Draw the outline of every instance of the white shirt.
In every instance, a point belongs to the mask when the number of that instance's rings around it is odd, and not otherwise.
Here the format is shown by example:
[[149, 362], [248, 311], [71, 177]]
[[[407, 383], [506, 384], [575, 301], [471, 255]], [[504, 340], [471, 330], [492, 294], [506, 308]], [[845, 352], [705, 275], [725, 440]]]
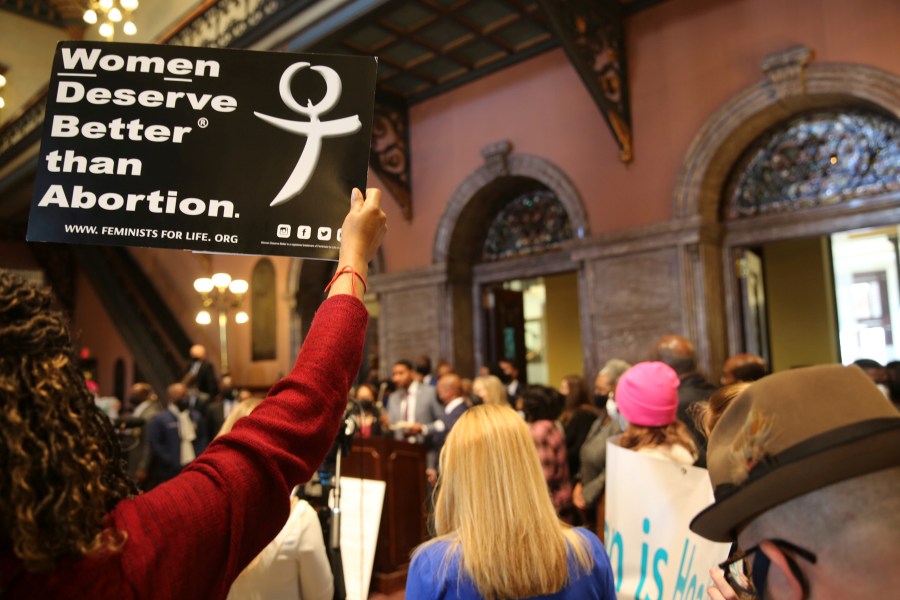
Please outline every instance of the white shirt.
[[406, 397], [401, 402], [401, 420], [409, 422], [416, 422], [417, 391], [419, 382], [414, 380], [406, 391]]
[[333, 578], [326, 553], [322, 531], [316, 512], [306, 501], [301, 500], [294, 507], [284, 527], [270, 544], [264, 549], [253, 563], [239, 575], [232, 585], [226, 600], [333, 600]]
[[444, 410], [445, 414], [449, 414], [457, 407], [464, 402], [464, 397], [457, 397], [445, 406]]

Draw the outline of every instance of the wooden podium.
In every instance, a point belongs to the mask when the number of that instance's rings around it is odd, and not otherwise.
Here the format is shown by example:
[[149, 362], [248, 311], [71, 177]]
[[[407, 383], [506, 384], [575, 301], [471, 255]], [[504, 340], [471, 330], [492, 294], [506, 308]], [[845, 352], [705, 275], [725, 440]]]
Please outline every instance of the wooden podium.
[[342, 460], [342, 475], [359, 478], [386, 481], [384, 504], [374, 560], [372, 586], [374, 590], [383, 593], [390, 593], [404, 588], [412, 550], [426, 539], [426, 512], [427, 492], [425, 476], [426, 462], [426, 446], [385, 438], [355, 438], [348, 457]]

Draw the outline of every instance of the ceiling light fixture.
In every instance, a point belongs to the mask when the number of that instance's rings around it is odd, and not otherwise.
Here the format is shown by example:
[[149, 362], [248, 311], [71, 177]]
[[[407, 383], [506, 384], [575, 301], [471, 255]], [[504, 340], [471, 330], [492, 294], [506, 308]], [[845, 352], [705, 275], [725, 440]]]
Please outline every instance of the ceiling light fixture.
[[116, 30], [116, 24], [122, 23], [122, 31], [125, 35], [134, 36], [137, 32], [137, 28], [132, 19], [132, 15], [139, 5], [138, 0], [88, 0], [87, 7], [83, 15], [83, 20], [89, 25], [99, 24], [99, 34], [109, 41], [113, 40]]

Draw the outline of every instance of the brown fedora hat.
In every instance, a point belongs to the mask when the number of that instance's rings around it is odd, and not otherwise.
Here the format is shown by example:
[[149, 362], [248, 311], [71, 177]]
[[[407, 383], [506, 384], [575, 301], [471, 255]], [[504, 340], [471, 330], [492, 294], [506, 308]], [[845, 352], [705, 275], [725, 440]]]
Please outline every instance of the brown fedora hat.
[[796, 369], [768, 376], [752, 384], [732, 402], [711, 432], [708, 447], [708, 469], [716, 501], [693, 519], [690, 526], [692, 531], [712, 541], [728, 542], [736, 538], [738, 528], [760, 514], [784, 502], [837, 482], [900, 465], [900, 414], [859, 368], [835, 365]]

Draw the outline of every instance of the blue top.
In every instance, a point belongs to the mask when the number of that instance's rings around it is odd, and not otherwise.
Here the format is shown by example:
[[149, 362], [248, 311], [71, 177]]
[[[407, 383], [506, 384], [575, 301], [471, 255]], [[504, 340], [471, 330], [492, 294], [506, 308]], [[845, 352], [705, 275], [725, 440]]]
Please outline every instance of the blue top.
[[[439, 541], [416, 553], [410, 566], [406, 589], [406, 600], [441, 600], [445, 599], [474, 600], [482, 599], [473, 581], [465, 576], [458, 579], [459, 569], [459, 555], [452, 559], [445, 569], [441, 568], [443, 559], [450, 545], [449, 541]], [[535, 597], [548, 600], [574, 599], [581, 600], [615, 600], [616, 596], [611, 566], [604, 547], [596, 535], [580, 527], [576, 531], [588, 540], [590, 552], [594, 562], [592, 570], [581, 575], [557, 593]], [[569, 561], [569, 569], [573, 569], [576, 560], [571, 555]]]

